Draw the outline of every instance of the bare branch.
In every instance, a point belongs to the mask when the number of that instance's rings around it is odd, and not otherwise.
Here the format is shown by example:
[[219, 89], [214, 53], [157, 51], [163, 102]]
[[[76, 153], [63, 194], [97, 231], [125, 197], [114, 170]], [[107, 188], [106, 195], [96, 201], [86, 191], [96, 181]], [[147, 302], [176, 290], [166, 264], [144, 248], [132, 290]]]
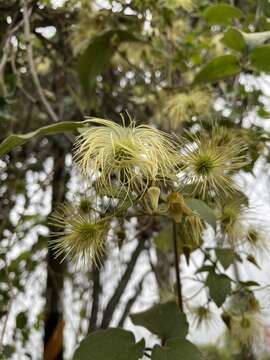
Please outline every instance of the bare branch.
[[93, 272], [93, 292], [92, 299], [93, 297], [92, 303], [91, 314], [89, 322], [88, 333], [90, 333], [96, 330], [97, 326], [97, 320], [99, 308], [99, 296], [101, 291], [100, 276], [100, 269], [95, 266], [94, 265]]
[[29, 11], [28, 8], [27, 0], [23, 0], [23, 12], [24, 26], [24, 30], [27, 52], [27, 54], [29, 69], [31, 73], [33, 81], [40, 99], [46, 111], [51, 118], [56, 123], [59, 119], [57, 115], [47, 100], [45, 96], [38, 76], [35, 67], [33, 57], [33, 52], [31, 38], [30, 23], [29, 16], [31, 13], [31, 8]]
[[131, 276], [135, 266], [138, 258], [141, 253], [145, 248], [145, 239], [143, 234], [141, 234], [141, 236], [143, 238], [139, 238], [138, 244], [133, 253], [130, 260], [127, 265], [124, 273], [113, 295], [109, 301], [106, 308], [105, 308], [101, 325], [101, 328], [107, 328], [111, 321], [115, 310], [118, 304]]
[[137, 286], [136, 290], [133, 296], [127, 302], [121, 317], [118, 324], [118, 327], [123, 327], [124, 323], [130, 312], [132, 307], [139, 296], [141, 294], [142, 290], [143, 283], [146, 277], [149, 273], [148, 271], [142, 278]]

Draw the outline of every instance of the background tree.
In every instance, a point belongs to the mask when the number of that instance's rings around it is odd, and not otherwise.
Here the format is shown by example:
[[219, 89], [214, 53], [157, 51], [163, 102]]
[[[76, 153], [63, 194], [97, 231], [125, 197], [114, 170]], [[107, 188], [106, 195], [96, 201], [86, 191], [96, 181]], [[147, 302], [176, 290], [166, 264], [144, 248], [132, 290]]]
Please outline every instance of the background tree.
[[[182, 339], [176, 344], [169, 338], [176, 335], [152, 324], [158, 309], [178, 320], [178, 333], [183, 338], [188, 333], [185, 320], [171, 302], [165, 307], [166, 301], [178, 301], [180, 308], [195, 325], [203, 325], [217, 315], [227, 327], [226, 341], [230, 344], [229, 358], [259, 358], [256, 346], [262, 337], [262, 308], [257, 295], [265, 290], [263, 284], [242, 278], [246, 266], [260, 267], [260, 251], [264, 253], [268, 247], [267, 229], [251, 207], [244, 185], [236, 192], [235, 183], [241, 177], [251, 179], [261, 163], [268, 172], [269, 152], [267, 98], [264, 93], [268, 77], [259, 72], [269, 72], [269, 21], [270, 6], [267, 1], [237, 1], [231, 2], [178, 0], [158, 1], [67, 1], [58, 7], [54, 1], [2, 1], [0, 2], [1, 46], [0, 75], [1, 97], [1, 198], [1, 321], [0, 344], [4, 358], [26, 357], [41, 358], [40, 344], [33, 348], [34, 339], [43, 337], [45, 359], [62, 359], [65, 345], [70, 358], [81, 339], [100, 328], [131, 326], [129, 316], [146, 299], [145, 308], [160, 300], [161, 304], [146, 313], [130, 317], [134, 324], [143, 326], [161, 338], [162, 346], [166, 341], [171, 353], [167, 354], [157, 344], [152, 352], [120, 330], [102, 333], [115, 339], [120, 349], [131, 348], [135, 360], [143, 354], [156, 360], [190, 351], [195, 360], [200, 355]], [[91, 124], [83, 122], [87, 116], [110, 119], [122, 125], [121, 112], [127, 127], [131, 119], [135, 119], [137, 125], [146, 124], [172, 134], [181, 155], [179, 162], [182, 178], [173, 188], [168, 178], [155, 186], [149, 182], [137, 200], [129, 196], [120, 197], [120, 209], [114, 210], [114, 199], [123, 194], [87, 184], [80, 176], [71, 158], [75, 132], [83, 134]], [[110, 227], [106, 251], [98, 264], [78, 269], [67, 259], [55, 258], [48, 241], [58, 228], [47, 217], [59, 211], [59, 203], [73, 203], [82, 213], [100, 212], [102, 217], [115, 215]], [[196, 292], [189, 290], [192, 283], [196, 284]], [[93, 345], [96, 332], [88, 338]], [[69, 340], [63, 342], [64, 328]], [[123, 181], [123, 173], [116, 179], [111, 181]], [[149, 292], [148, 284], [157, 284]], [[34, 310], [31, 305], [40, 302]]]

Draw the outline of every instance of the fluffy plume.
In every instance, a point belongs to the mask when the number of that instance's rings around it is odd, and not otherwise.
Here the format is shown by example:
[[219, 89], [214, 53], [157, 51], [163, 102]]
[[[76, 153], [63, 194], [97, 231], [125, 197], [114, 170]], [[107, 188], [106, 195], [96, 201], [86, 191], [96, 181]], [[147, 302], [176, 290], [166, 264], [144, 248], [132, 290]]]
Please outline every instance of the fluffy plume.
[[184, 223], [183, 225], [184, 231], [192, 240], [195, 244], [200, 244], [200, 242], [202, 238], [202, 234], [204, 230], [204, 226], [200, 216], [194, 213], [194, 214], [186, 216], [184, 219]]
[[200, 135], [194, 135], [191, 140], [187, 141], [183, 146], [181, 163], [182, 165], [182, 179], [183, 187], [189, 188], [193, 193], [203, 198], [211, 197], [215, 195], [221, 197], [227, 196], [236, 190], [236, 186], [231, 176], [244, 166], [247, 162], [243, 152], [246, 148], [238, 138], [231, 137], [222, 130], [213, 130], [211, 135], [203, 133]]
[[241, 345], [246, 346], [253, 346], [263, 341], [264, 333], [264, 326], [263, 322], [261, 318], [258, 314], [250, 313], [246, 313], [238, 316], [232, 316], [230, 320], [230, 334], [234, 340], [238, 340]]
[[252, 254], [256, 255], [263, 257], [266, 255], [270, 256], [269, 239], [269, 232], [264, 223], [255, 224], [255, 225], [251, 223], [247, 229], [246, 235], [245, 248]]
[[248, 206], [247, 199], [239, 193], [237, 193], [232, 197], [227, 197], [223, 199], [219, 204], [218, 208], [218, 218], [220, 222], [222, 234], [226, 236], [230, 242], [234, 242], [234, 243], [242, 241], [246, 231], [245, 224], [249, 219], [249, 216], [251, 216], [251, 211]]
[[194, 307], [191, 309], [191, 313], [193, 325], [194, 326], [197, 328], [206, 327], [210, 327], [212, 323], [215, 319], [213, 312], [212, 313], [209, 307], [210, 306], [196, 306], [198, 307]]
[[179, 128], [185, 121], [189, 121], [194, 115], [204, 115], [208, 113], [212, 105], [212, 96], [208, 92], [199, 90], [194, 90], [188, 93], [182, 93], [170, 96], [167, 100], [164, 109], [165, 119], [169, 121], [171, 129], [175, 130]]
[[75, 146], [75, 159], [83, 175], [87, 176], [91, 179], [95, 175], [97, 178], [97, 186], [111, 191], [116, 187], [121, 191], [125, 188], [127, 194], [134, 190], [138, 194], [143, 194], [149, 186], [155, 185], [156, 182], [164, 182], [175, 178], [176, 168], [179, 161], [179, 155], [173, 142], [170, 136], [165, 133], [147, 125], [143, 125], [135, 126], [133, 120], [128, 127], [122, 126], [113, 122], [114, 121], [93, 118], [89, 121], [100, 126], [94, 126], [83, 132], [77, 139]]
[[81, 264], [87, 267], [93, 262], [97, 265], [100, 264], [105, 248], [105, 243], [108, 231], [109, 225], [108, 219], [93, 220], [93, 219], [89, 212], [81, 211], [68, 205], [64, 205], [54, 212], [50, 218], [50, 223], [53, 227], [55, 231], [51, 234], [53, 238], [50, 242], [50, 246], [55, 252], [56, 257], [62, 256], [63, 260], [67, 257], [71, 258], [73, 262], [77, 265]]

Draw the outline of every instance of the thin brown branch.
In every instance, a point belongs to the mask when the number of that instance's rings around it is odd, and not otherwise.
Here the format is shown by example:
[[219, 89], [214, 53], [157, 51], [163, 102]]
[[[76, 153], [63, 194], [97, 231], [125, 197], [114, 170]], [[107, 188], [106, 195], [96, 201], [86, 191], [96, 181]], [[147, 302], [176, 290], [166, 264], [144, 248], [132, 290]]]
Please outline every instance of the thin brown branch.
[[5, 265], [4, 270], [6, 274], [8, 286], [10, 291], [10, 298], [8, 302], [6, 316], [4, 321], [2, 330], [0, 338], [0, 354], [2, 353], [4, 337], [6, 330], [7, 325], [9, 316], [10, 314], [13, 301], [15, 299], [15, 295], [13, 289], [13, 284], [8, 271], [8, 267], [5, 259]]
[[177, 292], [178, 304], [180, 310], [183, 311], [183, 306], [182, 291], [180, 275], [180, 259], [178, 246], [177, 239], [177, 230], [175, 221], [173, 220], [172, 224], [173, 230], [173, 238], [174, 258], [175, 271], [176, 279]]
[[33, 56], [33, 51], [31, 39], [30, 20], [29, 18], [31, 13], [31, 8], [29, 11], [28, 7], [28, 3], [27, 0], [23, 0], [23, 10], [24, 28], [25, 40], [26, 42], [27, 56], [29, 68], [32, 78], [41, 102], [43, 105], [47, 113], [51, 118], [56, 123], [59, 119], [57, 115], [46, 98], [36, 71]]
[[[109, 301], [106, 308], [105, 309], [103, 314], [103, 318], [101, 324], [101, 328], [104, 328], [103, 329], [108, 327], [112, 319], [115, 310], [121, 298], [123, 293], [125, 290], [133, 271], [139, 256], [144, 249], [145, 247], [145, 239], [143, 238], [139, 238], [138, 244], [133, 253], [132, 254], [131, 258], [126, 267], [126, 269], [113, 295]], [[141, 237], [145, 237], [143, 236], [141, 235]]]
[[142, 291], [143, 283], [145, 279], [145, 278], [149, 273], [148, 271], [142, 278], [137, 286], [136, 290], [134, 294], [127, 302], [121, 317], [118, 323], [118, 327], [123, 327], [124, 323], [126, 319], [130, 313], [132, 307], [137, 299], [140, 295]]
[[99, 298], [101, 290], [100, 275], [100, 270], [98, 267], [94, 266], [93, 271], [93, 287], [92, 304], [90, 320], [89, 319], [88, 333], [90, 333], [96, 330], [97, 326], [98, 313], [99, 309]]

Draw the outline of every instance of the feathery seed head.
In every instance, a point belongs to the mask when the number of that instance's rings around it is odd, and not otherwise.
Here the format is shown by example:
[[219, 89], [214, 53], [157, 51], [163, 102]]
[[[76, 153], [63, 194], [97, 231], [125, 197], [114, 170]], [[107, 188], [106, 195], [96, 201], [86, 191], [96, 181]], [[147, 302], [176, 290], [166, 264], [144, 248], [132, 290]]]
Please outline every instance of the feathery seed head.
[[238, 340], [241, 345], [248, 346], [252, 346], [258, 343], [263, 340], [264, 334], [264, 326], [262, 320], [258, 314], [250, 313], [246, 313], [238, 316], [232, 316], [230, 319], [230, 333], [233, 338]]
[[220, 222], [222, 233], [226, 235], [230, 242], [236, 242], [242, 241], [245, 233], [245, 223], [247, 222], [250, 211], [247, 202], [246, 198], [239, 193], [237, 193], [233, 198], [231, 197], [224, 198], [220, 204], [220, 206], [218, 218]]
[[191, 215], [189, 215], [185, 217], [184, 225], [184, 231], [187, 235], [188, 234], [195, 244], [199, 244], [202, 238], [202, 234], [204, 230], [204, 226], [202, 221], [199, 215], [198, 215], [194, 213]]
[[202, 134], [199, 136], [195, 135], [191, 141], [187, 141], [183, 147], [181, 165], [182, 163], [182, 180], [184, 184], [192, 189], [192, 193], [199, 195], [203, 198], [206, 198], [215, 195], [220, 197], [228, 195], [236, 190], [236, 186], [231, 176], [239, 169], [247, 163], [242, 153], [245, 148], [240, 140], [232, 137], [226, 144], [221, 142], [221, 137], [217, 136], [217, 132], [213, 131], [211, 138], [206, 134]]
[[259, 302], [252, 291], [245, 289], [240, 289], [231, 297], [230, 302], [230, 312], [234, 315], [240, 315], [247, 312], [252, 313], [259, 313], [261, 309], [260, 303]]
[[50, 242], [50, 246], [55, 252], [56, 257], [62, 256], [64, 261], [65, 257], [70, 257], [76, 265], [81, 264], [88, 267], [92, 262], [99, 266], [105, 249], [105, 243], [108, 231], [109, 225], [108, 219], [102, 219], [94, 220], [89, 213], [77, 209], [67, 205], [63, 205], [50, 216], [50, 224], [54, 227], [53, 238]]
[[146, 209], [150, 214], [154, 213], [158, 211], [159, 200], [161, 191], [160, 192], [160, 188], [153, 186], [148, 189], [145, 195], [144, 200], [145, 205]]
[[267, 228], [264, 223], [259, 223], [257, 224], [250, 224], [250, 225], [247, 230], [245, 246], [249, 252], [254, 253], [257, 257], [257, 255], [261, 256], [270, 255], [269, 242], [269, 232]]
[[191, 215], [193, 214], [191, 209], [186, 205], [184, 198], [182, 194], [178, 192], [173, 192], [168, 196], [169, 210], [169, 211], [172, 217], [176, 223], [180, 223], [182, 220], [183, 215]]
[[141, 193], [145, 192], [147, 188], [156, 182], [174, 178], [179, 158], [175, 145], [170, 136], [163, 132], [146, 125], [135, 126], [134, 121], [127, 127], [122, 126], [117, 124], [112, 121], [94, 118], [89, 121], [99, 126], [93, 126], [81, 134], [77, 139], [75, 146], [75, 159], [84, 176], [91, 177], [98, 174], [97, 183], [98, 187], [104, 188], [109, 190], [113, 188], [113, 183], [121, 188], [126, 187], [128, 192], [133, 191]]
[[178, 129], [185, 121], [189, 121], [194, 115], [203, 115], [207, 114], [210, 110], [212, 103], [212, 97], [208, 92], [204, 92], [200, 90], [194, 90], [189, 93], [182, 93], [170, 96], [167, 100], [165, 105], [164, 112], [170, 123], [170, 127], [174, 130]]
[[196, 328], [200, 328], [203, 325], [210, 326], [211, 323], [213, 319], [213, 314], [208, 306], [198, 306], [193, 308], [192, 307], [191, 314], [194, 319], [194, 324]]

